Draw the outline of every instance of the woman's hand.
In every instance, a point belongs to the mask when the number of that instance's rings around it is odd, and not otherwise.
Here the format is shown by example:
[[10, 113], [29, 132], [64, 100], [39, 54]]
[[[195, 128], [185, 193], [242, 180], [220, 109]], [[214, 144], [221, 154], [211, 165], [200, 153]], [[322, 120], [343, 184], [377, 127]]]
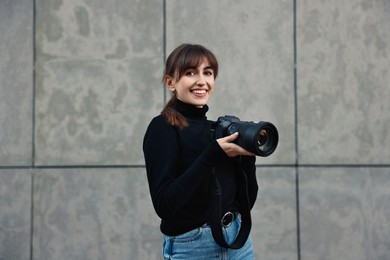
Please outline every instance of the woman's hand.
[[236, 132], [231, 135], [221, 138], [220, 138], [216, 140], [225, 153], [230, 157], [234, 157], [239, 155], [248, 156], [255, 156], [255, 154], [246, 150], [233, 142], [233, 141], [237, 139], [239, 135], [238, 132]]

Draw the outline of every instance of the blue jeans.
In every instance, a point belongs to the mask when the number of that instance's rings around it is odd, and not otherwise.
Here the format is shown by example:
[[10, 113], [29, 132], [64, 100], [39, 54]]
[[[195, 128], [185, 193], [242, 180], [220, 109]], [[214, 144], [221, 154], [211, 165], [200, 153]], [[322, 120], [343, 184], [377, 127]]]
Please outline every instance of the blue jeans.
[[[240, 249], [227, 249], [219, 246], [213, 239], [210, 226], [203, 226], [177, 236], [163, 236], [163, 256], [165, 260], [178, 260], [201, 259], [242, 260], [254, 260], [254, 254], [250, 236], [244, 246]], [[229, 245], [233, 242], [238, 234], [241, 224], [241, 220], [238, 216], [229, 227], [223, 228], [226, 241]]]

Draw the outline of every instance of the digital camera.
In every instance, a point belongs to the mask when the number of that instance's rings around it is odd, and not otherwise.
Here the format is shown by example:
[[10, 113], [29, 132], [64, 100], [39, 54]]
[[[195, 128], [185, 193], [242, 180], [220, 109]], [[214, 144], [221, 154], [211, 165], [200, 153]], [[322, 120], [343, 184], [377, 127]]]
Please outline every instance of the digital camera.
[[235, 141], [235, 143], [247, 150], [259, 156], [266, 157], [272, 154], [275, 150], [278, 144], [279, 137], [278, 132], [276, 128], [271, 122], [261, 121], [257, 123], [253, 122], [245, 121], [241, 121], [235, 116], [226, 115], [218, 118], [216, 126], [214, 130], [214, 135], [215, 139], [221, 138], [232, 134], [238, 131], [239, 137]]

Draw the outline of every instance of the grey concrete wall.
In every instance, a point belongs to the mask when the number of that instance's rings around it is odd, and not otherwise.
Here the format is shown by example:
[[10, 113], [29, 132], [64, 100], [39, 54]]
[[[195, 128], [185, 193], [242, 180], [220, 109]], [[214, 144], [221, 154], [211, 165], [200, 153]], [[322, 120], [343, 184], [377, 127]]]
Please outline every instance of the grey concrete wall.
[[253, 213], [254, 224], [252, 234], [257, 259], [344, 259], [348, 260], [389, 259], [390, 255], [390, 110], [390, 2], [386, 0], [317, 1], [295, 0], [206, 1], [172, 0], [114, 1], [2, 0], [0, 7], [0, 259], [64, 259], [161, 259], [161, 237], [158, 218], [153, 211], [149, 196], [141, 147], [143, 135], [149, 120], [159, 112], [168, 97], [160, 81], [165, 56], [182, 41], [203, 44], [213, 50], [219, 59], [221, 67], [214, 96], [210, 103], [209, 119], [226, 114], [238, 115], [242, 120], [269, 120], [276, 124], [280, 133], [280, 144], [273, 156], [258, 159], [257, 177], [261, 188]]

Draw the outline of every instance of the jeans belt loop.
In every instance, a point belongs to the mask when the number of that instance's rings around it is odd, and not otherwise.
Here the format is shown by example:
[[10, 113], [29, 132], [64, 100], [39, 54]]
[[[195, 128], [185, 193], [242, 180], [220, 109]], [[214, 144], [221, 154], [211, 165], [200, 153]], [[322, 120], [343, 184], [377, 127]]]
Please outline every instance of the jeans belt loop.
[[235, 218], [235, 214], [229, 211], [225, 213], [221, 220], [221, 226], [225, 228], [229, 227], [234, 220]]

